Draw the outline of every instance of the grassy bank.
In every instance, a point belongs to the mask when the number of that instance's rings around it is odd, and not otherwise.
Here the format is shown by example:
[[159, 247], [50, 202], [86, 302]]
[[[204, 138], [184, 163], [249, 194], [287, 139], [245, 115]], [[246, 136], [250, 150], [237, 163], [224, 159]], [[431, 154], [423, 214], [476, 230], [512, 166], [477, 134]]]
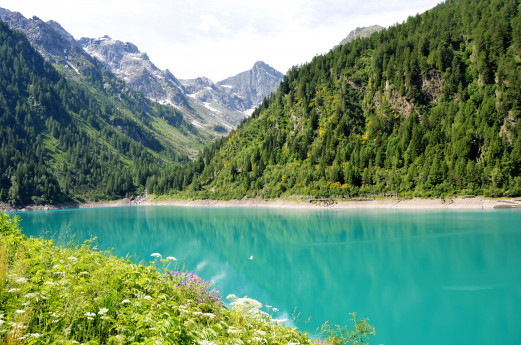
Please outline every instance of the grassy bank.
[[[226, 307], [218, 291], [196, 274], [182, 271], [168, 271], [161, 273], [158, 267], [175, 268], [174, 258], [161, 258], [159, 254], [152, 256], [151, 265], [136, 265], [125, 259], [117, 258], [109, 252], [100, 252], [90, 243], [59, 248], [51, 241], [28, 238], [21, 234], [17, 220], [0, 213], [0, 344], [199, 344], [203, 345], [220, 344], [313, 344], [317, 342], [293, 328], [284, 326], [284, 320], [277, 319], [278, 309], [263, 305], [252, 299], [229, 296], [232, 308]], [[324, 326], [324, 340], [318, 343], [345, 344], [360, 344], [365, 342], [374, 329], [363, 320], [358, 322], [353, 315], [354, 329]]]

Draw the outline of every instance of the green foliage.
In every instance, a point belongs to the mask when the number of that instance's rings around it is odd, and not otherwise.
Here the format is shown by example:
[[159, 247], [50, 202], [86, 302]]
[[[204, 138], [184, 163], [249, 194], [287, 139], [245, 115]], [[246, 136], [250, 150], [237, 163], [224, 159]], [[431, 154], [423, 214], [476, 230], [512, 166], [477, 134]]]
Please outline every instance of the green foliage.
[[356, 319], [356, 313], [351, 313], [351, 317], [350, 321], [352, 321], [354, 325], [354, 329], [350, 329], [346, 326], [335, 325], [331, 325], [327, 323], [322, 326], [322, 334], [325, 338], [327, 343], [338, 345], [342, 345], [349, 344], [358, 345], [366, 343], [369, 339], [369, 335], [374, 335], [375, 331], [374, 327], [367, 323], [367, 319], [359, 320]]
[[521, 120], [521, 75], [520, 6], [515, 0], [449, 0], [420, 15], [408, 18], [406, 22], [337, 48], [305, 65], [292, 68], [285, 77], [278, 91], [266, 99], [261, 106], [228, 137], [215, 143], [201, 153], [197, 161], [187, 167], [173, 166], [149, 178], [146, 188], [150, 193], [175, 195], [179, 197], [225, 199], [260, 196], [267, 198], [300, 195], [321, 197], [334, 195], [347, 196], [377, 193], [398, 193], [404, 196], [420, 196], [425, 197], [468, 194], [519, 196], [521, 171]]
[[183, 131], [187, 133], [193, 130], [173, 108], [160, 105], [128, 89], [123, 82], [107, 72], [102, 73], [93, 67], [88, 70], [87, 65], [80, 68], [83, 75], [66, 78], [36, 52], [21, 33], [11, 31], [4, 22], [0, 24], [0, 201], [14, 205], [63, 203], [75, 198], [119, 198], [139, 192], [144, 186], [147, 176], [167, 162], [188, 162], [187, 150], [178, 143]]
[[[175, 259], [170, 256], [163, 260], [159, 254], [151, 254], [156, 258], [148, 265], [136, 265], [127, 260], [116, 258], [109, 252], [100, 252], [90, 245], [96, 241], [92, 240], [82, 245], [71, 245], [67, 247], [55, 247], [53, 242], [39, 239], [28, 239], [19, 232], [16, 219], [12, 220], [5, 215], [0, 215], [0, 344], [68, 344], [77, 343], [100, 344], [199, 344], [203, 345], [222, 344], [287, 344], [291, 343], [310, 344], [316, 343], [293, 328], [283, 326], [284, 320], [276, 319], [277, 310], [249, 298], [238, 298], [232, 295], [228, 296], [232, 301], [230, 309], [224, 306], [217, 291], [196, 274], [176, 271], [163, 273]], [[342, 344], [355, 344], [373, 327], [357, 321], [354, 332], [360, 335], [349, 335]], [[334, 340], [339, 342], [343, 334], [334, 333]]]

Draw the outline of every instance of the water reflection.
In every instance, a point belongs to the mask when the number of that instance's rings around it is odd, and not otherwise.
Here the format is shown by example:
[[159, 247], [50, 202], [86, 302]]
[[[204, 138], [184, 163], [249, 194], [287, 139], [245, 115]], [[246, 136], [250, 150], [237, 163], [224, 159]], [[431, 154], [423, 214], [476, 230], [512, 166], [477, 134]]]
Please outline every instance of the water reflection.
[[[53, 237], [60, 243], [74, 234], [78, 242], [97, 236], [100, 249], [113, 248], [118, 256], [131, 255], [136, 262], [151, 260], [150, 254], [154, 252], [176, 257], [190, 269], [198, 271], [205, 279], [212, 280], [226, 294], [247, 295], [279, 308], [290, 320], [295, 308], [300, 317], [295, 324], [303, 329], [313, 330], [327, 320], [344, 324], [350, 311], [369, 318], [378, 331], [373, 343], [400, 344], [521, 343], [521, 333], [516, 329], [521, 321], [521, 273], [518, 265], [521, 261], [521, 213], [505, 210], [498, 212], [435, 212], [282, 210], [231, 208], [130, 207], [118, 208], [24, 213], [22, 225], [27, 235]], [[311, 323], [304, 322], [311, 315]]]

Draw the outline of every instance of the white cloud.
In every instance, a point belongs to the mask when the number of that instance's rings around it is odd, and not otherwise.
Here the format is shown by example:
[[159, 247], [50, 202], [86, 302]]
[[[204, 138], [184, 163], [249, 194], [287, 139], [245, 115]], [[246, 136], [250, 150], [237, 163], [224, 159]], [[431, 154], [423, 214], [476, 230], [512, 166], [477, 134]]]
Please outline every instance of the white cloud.
[[230, 30], [227, 27], [227, 26], [222, 23], [218, 20], [212, 15], [205, 14], [200, 16], [200, 22], [198, 26], [198, 28], [204, 32], [204, 33], [209, 34], [212, 32], [214, 33], [216, 32], [222, 35], [230, 34]]
[[388, 26], [404, 20], [409, 16], [433, 7], [439, 0], [420, 0], [412, 2], [408, 0], [263, 0], [222, 0], [218, 1], [204, 0], [148, 0], [82, 0], [73, 2], [62, 0], [3, 0], [1, 6], [13, 11], [18, 11], [27, 17], [37, 15], [44, 20], [55, 19], [75, 37], [98, 37], [106, 34], [116, 39], [134, 43], [143, 51], [162, 69], [169, 68], [178, 78], [191, 78], [204, 75], [216, 81], [251, 68], [254, 62], [262, 60], [284, 73], [292, 66], [310, 61], [315, 55], [327, 52], [356, 27], [377, 24]]

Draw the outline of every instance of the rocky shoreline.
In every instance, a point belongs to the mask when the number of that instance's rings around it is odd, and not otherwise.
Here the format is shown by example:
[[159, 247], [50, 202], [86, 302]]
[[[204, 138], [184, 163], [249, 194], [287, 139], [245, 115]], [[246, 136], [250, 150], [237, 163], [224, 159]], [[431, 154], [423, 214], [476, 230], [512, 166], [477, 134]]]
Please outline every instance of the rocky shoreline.
[[488, 209], [521, 208], [521, 198], [500, 198], [472, 197], [438, 198], [431, 199], [417, 198], [408, 199], [398, 198], [380, 198], [328, 199], [275, 199], [271, 200], [259, 199], [247, 199], [223, 201], [215, 200], [156, 200], [150, 197], [143, 197], [129, 198], [113, 201], [95, 202], [79, 204], [49, 205], [31, 205], [20, 208], [16, 208], [6, 204], [0, 204], [0, 211], [8, 212], [84, 208], [117, 207], [130, 206], [172, 206], [195, 207], [246, 207], [279, 208], [322, 209], [326, 208], [335, 209]]

